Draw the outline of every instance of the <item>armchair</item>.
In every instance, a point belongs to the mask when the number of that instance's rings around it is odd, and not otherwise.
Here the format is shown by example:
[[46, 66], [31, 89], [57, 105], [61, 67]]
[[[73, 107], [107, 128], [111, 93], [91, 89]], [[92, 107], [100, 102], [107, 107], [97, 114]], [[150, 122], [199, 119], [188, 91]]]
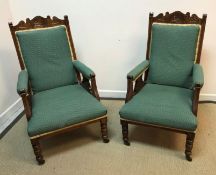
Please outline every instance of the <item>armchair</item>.
[[107, 111], [103, 105], [99, 102], [100, 98], [98, 94], [94, 72], [84, 64], [77, 60], [76, 54], [70, 30], [68, 18], [66, 15], [62, 21], [56, 17], [51, 18], [49, 15], [45, 18], [38, 16], [30, 20], [28, 17], [25, 22], [21, 20], [15, 27], [11, 22], [9, 25], [21, 68], [18, 79], [17, 86], [17, 92], [22, 98], [26, 115], [28, 122], [27, 130], [37, 160], [39, 164], [45, 164], [40, 145], [40, 140], [55, 135], [71, 131], [73, 129], [81, 127], [94, 122], [100, 122], [102, 138], [105, 143], [109, 142], [107, 128]]
[[127, 78], [128, 83], [125, 104], [119, 112], [122, 129], [123, 140], [125, 145], [130, 145], [128, 134], [128, 124], [132, 124], [158, 128], [186, 134], [185, 156], [188, 161], [192, 161], [192, 150], [197, 124], [197, 112], [200, 89], [201, 89], [204, 83], [204, 78], [202, 68], [200, 64], [200, 60], [206, 21], [207, 15], [205, 15], [201, 18], [194, 14], [192, 15], [189, 13], [184, 14], [178, 11], [172, 13], [160, 14], [155, 17], [150, 12], [149, 19], [149, 25], [147, 46], [146, 61], [141, 63], [128, 73]]

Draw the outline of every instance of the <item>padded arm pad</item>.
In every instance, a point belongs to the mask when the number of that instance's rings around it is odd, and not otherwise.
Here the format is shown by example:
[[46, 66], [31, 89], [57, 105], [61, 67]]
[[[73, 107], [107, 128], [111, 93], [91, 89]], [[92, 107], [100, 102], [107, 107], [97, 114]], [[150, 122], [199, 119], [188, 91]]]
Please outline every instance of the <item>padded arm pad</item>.
[[73, 63], [76, 69], [81, 73], [82, 73], [82, 74], [85, 78], [89, 79], [94, 76], [95, 76], [95, 74], [91, 69], [81, 62], [77, 60], [75, 61], [73, 61]]
[[26, 70], [23, 70], [19, 72], [17, 86], [17, 90], [18, 94], [20, 94], [24, 92], [27, 92], [28, 88], [28, 74]]
[[149, 65], [149, 61], [147, 60], [144, 61], [139, 64], [127, 74], [127, 77], [134, 80], [141, 75], [144, 71], [148, 69]]
[[193, 87], [198, 85], [198, 86], [202, 87], [204, 83], [204, 76], [202, 66], [198, 64], [194, 64], [193, 69]]

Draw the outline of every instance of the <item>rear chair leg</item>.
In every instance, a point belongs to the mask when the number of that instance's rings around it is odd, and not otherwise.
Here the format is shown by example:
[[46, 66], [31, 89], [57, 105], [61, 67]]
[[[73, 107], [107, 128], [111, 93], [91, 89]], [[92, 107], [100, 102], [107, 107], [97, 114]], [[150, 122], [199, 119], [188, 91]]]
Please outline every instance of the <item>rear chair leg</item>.
[[193, 144], [195, 136], [195, 133], [187, 133], [186, 141], [185, 150], [185, 154], [186, 158], [188, 161], [192, 161], [192, 152]]
[[128, 137], [128, 123], [126, 121], [122, 120], [121, 119], [122, 130], [123, 140], [125, 145], [130, 146], [130, 143]]
[[31, 139], [31, 143], [34, 151], [34, 153], [36, 157], [36, 159], [39, 165], [41, 165], [45, 163], [45, 160], [44, 160], [42, 155], [41, 148], [40, 144], [39, 139]]
[[107, 122], [107, 118], [102, 119], [100, 120], [101, 130], [102, 138], [104, 143], [108, 143], [109, 141], [108, 137]]

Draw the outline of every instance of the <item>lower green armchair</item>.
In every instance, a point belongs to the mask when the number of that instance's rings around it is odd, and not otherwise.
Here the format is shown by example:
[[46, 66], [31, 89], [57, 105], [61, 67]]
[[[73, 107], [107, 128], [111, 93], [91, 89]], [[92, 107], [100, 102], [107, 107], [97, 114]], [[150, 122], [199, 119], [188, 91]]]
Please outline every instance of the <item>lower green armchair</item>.
[[170, 14], [167, 12], [165, 15], [161, 14], [155, 17], [150, 12], [149, 21], [149, 32], [147, 50], [147, 59], [138, 65], [131, 71], [127, 74], [128, 82], [127, 93], [125, 102], [127, 103], [119, 111], [122, 128], [123, 140], [125, 145], [130, 145], [128, 134], [128, 124], [133, 124], [159, 128], [182, 133], [187, 135], [185, 150], [186, 159], [190, 161], [192, 160], [192, 149], [197, 127], [197, 114], [199, 95], [200, 90], [204, 83], [204, 78], [202, 68], [199, 64], [206, 19], [206, 14], [201, 19], [195, 15], [185, 14], [178, 11]]
[[39, 164], [43, 164], [45, 161], [42, 155], [40, 144], [40, 140], [47, 137], [66, 132], [76, 128], [81, 127], [94, 122], [100, 122], [102, 138], [105, 143], [109, 142], [107, 128], [107, 110], [99, 101], [100, 99], [98, 94], [94, 72], [84, 64], [77, 60], [69, 25], [68, 17], [66, 15], [63, 20], [53, 17], [52, 20], [49, 16], [45, 18], [38, 16], [31, 20], [27, 18], [26, 22], [22, 21], [15, 26], [11, 22], [9, 25], [16, 49], [22, 71], [19, 74], [17, 86], [17, 92], [22, 98], [28, 123], [27, 130], [37, 160]]

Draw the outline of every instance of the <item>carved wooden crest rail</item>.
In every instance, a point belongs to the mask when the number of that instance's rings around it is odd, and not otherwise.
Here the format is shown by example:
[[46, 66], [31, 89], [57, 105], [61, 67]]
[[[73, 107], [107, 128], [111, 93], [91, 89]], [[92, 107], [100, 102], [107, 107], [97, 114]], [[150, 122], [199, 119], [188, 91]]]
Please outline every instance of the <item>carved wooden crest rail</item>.
[[[27, 18], [26, 21], [20, 21], [17, 25], [13, 26], [13, 29], [17, 31], [17, 30], [34, 29], [38, 28], [53, 27], [59, 25], [66, 25], [66, 21], [68, 21], [69, 20], [64, 20], [69, 18], [67, 17], [69, 16], [64, 16], [64, 18], [66, 18], [62, 20], [56, 17], [55, 16], [51, 18], [52, 17], [48, 16], [46, 18], [39, 16], [37, 16], [32, 19]], [[12, 23], [9, 23], [9, 25], [12, 25]]]
[[[179, 11], [176, 11], [172, 13], [166, 12], [165, 14], [161, 13], [158, 15], [154, 17], [153, 16], [153, 13], [150, 14], [150, 16], [154, 18], [152, 19], [152, 23], [153, 22], [170, 23], [179, 24], [199, 24], [201, 25], [203, 21], [203, 19], [198, 17], [196, 14], [189, 15], [191, 14], [188, 12], [185, 14]], [[203, 17], [207, 18], [207, 14], [206, 16], [205, 13]]]

